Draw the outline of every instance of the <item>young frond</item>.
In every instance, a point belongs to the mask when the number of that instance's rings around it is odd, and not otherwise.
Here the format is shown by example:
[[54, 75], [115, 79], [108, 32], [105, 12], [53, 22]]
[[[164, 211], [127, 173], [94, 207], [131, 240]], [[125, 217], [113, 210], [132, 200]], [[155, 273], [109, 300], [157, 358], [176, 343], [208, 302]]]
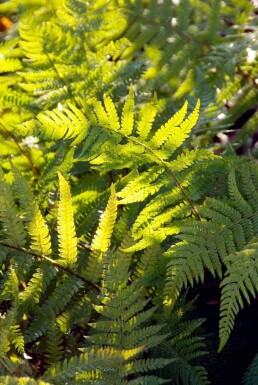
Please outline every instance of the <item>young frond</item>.
[[133, 89], [131, 85], [130, 89], [129, 94], [125, 103], [123, 107], [122, 113], [121, 126], [121, 133], [128, 136], [132, 134], [134, 126], [134, 102]]
[[103, 266], [103, 259], [105, 254], [109, 249], [111, 243], [111, 239], [116, 219], [117, 213], [117, 205], [116, 192], [113, 184], [111, 187], [111, 194], [107, 204], [107, 206], [101, 217], [99, 224], [91, 244], [91, 251], [88, 264], [86, 271], [87, 276], [94, 281], [98, 281], [101, 275]]
[[152, 124], [154, 120], [157, 113], [157, 98], [156, 94], [155, 94], [152, 100], [148, 103], [143, 106], [140, 112], [140, 119], [137, 125], [137, 133], [142, 140], [146, 140], [152, 128]]
[[71, 196], [69, 184], [61, 174], [62, 173], [58, 173], [59, 180], [60, 194], [60, 199], [58, 209], [58, 227], [57, 225], [58, 232], [59, 252], [61, 263], [67, 266], [75, 264], [77, 260], [77, 241], [74, 222]]
[[31, 250], [41, 255], [43, 255], [47, 256], [51, 254], [51, 240], [48, 227], [44, 220], [44, 219], [36, 203], [34, 203], [35, 211], [35, 212], [31, 221], [29, 224], [28, 228], [29, 234], [31, 238]]

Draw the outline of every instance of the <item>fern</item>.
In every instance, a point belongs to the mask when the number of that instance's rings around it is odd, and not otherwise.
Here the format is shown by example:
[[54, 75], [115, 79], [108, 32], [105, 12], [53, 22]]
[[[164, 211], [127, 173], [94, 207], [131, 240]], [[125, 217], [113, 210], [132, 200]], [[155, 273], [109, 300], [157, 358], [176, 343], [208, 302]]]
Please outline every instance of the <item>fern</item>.
[[226, 257], [225, 262], [228, 269], [227, 274], [222, 283], [221, 305], [220, 312], [221, 316], [220, 327], [220, 337], [221, 341], [219, 350], [221, 350], [224, 346], [229, 336], [234, 324], [235, 317], [238, 313], [240, 309], [244, 307], [244, 301], [251, 302], [251, 297], [255, 297], [258, 289], [257, 284], [257, 270], [256, 266], [257, 260], [257, 243], [250, 243], [242, 250]]
[[16, 378], [12, 376], [7, 376], [3, 377], [0, 377], [1, 384], [4, 385], [51, 385], [50, 383], [42, 381], [41, 380], [37, 381], [33, 379], [28, 377], [24, 377]]
[[[220, 350], [224, 347], [237, 321], [238, 312], [258, 294], [256, 277], [258, 180], [256, 164], [250, 159], [238, 160], [233, 151], [244, 144], [247, 149], [257, 121], [256, 52], [257, 29], [254, 8], [249, 0], [230, 2], [224, 6], [213, 0], [156, 1], [102, 0], [85, 2], [80, 0], [17, 2], [13, 0], [0, 4], [0, 12], [13, 20], [14, 27], [1, 33], [0, 128], [0, 312], [1, 316], [0, 383], [50, 384], [156, 384], [161, 383], [208, 384], [203, 334], [207, 334], [206, 326], [187, 303], [185, 289], [204, 282], [208, 272], [221, 281]], [[245, 376], [246, 383], [256, 381], [256, 358]], [[253, 112], [233, 139], [227, 137], [239, 128], [239, 118]], [[220, 132], [225, 140], [217, 145], [213, 137]]]
[[91, 384], [95, 377], [102, 383], [108, 382], [109, 383], [131, 383], [126, 379], [132, 375], [136, 376], [133, 382], [140, 383], [143, 381], [146, 383], [166, 383], [154, 375], [150, 376], [143, 374], [169, 364], [172, 360], [168, 359], [142, 358], [139, 355], [161, 343], [167, 336], [167, 334], [158, 334], [165, 325], [142, 326], [148, 321], [155, 310], [155, 307], [145, 311], [141, 310], [150, 302], [145, 300], [135, 303], [136, 298], [139, 298], [139, 289], [136, 282], [129, 286], [127, 286], [124, 280], [128, 273], [125, 269], [123, 274], [117, 282], [117, 274], [120, 270], [121, 261], [112, 258], [103, 278], [103, 288], [99, 298], [99, 304], [95, 305], [95, 309], [101, 316], [99, 320], [91, 326], [94, 330], [86, 340], [88, 344], [96, 347], [83, 347], [84, 353], [77, 359], [52, 368], [46, 373], [45, 378], [55, 383], [66, 380], [73, 381], [78, 384], [81, 381], [87, 381]]
[[[250, 295], [255, 296], [257, 290], [255, 261], [256, 251], [256, 245], [253, 240], [257, 233], [257, 222], [256, 213], [257, 209], [256, 198], [257, 193], [254, 182], [253, 165], [246, 165], [241, 172], [241, 180], [247, 183], [240, 193], [233, 170], [230, 174], [228, 182], [229, 196], [229, 202], [224, 202], [211, 198], [206, 200], [206, 204], [198, 209], [204, 221], [198, 224], [194, 223], [190, 226], [184, 228], [180, 237], [183, 240], [171, 248], [165, 255], [169, 258], [167, 282], [165, 291], [169, 306], [183, 286], [204, 280], [204, 268], [208, 268], [213, 275], [222, 275], [221, 263], [225, 264], [228, 270], [227, 274], [222, 282], [220, 334], [220, 351], [225, 344], [234, 325], [234, 319], [239, 310], [243, 305], [243, 298], [250, 303]], [[205, 242], [202, 241], [205, 233]]]
[[58, 209], [58, 230], [59, 250], [61, 261], [67, 266], [72, 265], [76, 262], [77, 258], [77, 242], [74, 225], [72, 208], [70, 190], [68, 184], [59, 172], [60, 194], [60, 201]]
[[116, 193], [113, 185], [111, 188], [111, 193], [106, 209], [103, 214], [101, 219], [97, 230], [92, 242], [91, 247], [91, 253], [89, 257], [88, 265], [86, 271], [86, 275], [94, 281], [98, 281], [100, 277], [103, 268], [104, 256], [109, 249], [114, 226], [117, 214], [117, 208]]
[[257, 367], [257, 354], [252, 361], [249, 367], [248, 367], [244, 376], [244, 381], [243, 381], [245, 385], [253, 385], [256, 383], [258, 374]]
[[2, 223], [6, 241], [12, 243], [19, 245], [24, 245], [25, 235], [21, 220], [20, 220], [18, 211], [15, 205], [10, 186], [4, 179], [4, 174], [0, 168], [1, 186], [1, 192], [2, 190], [1, 199], [0, 219]]

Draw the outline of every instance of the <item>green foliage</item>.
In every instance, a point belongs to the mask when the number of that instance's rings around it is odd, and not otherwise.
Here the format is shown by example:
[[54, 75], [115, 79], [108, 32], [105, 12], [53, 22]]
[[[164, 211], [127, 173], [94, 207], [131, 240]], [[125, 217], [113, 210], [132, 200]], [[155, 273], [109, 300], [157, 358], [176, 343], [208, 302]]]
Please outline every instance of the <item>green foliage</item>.
[[[247, 0], [230, 2], [184, 0], [180, 1], [99, 0], [86, 2], [81, 0], [10, 1], [0, 4], [0, 12], [9, 15], [15, 26], [1, 35], [0, 54], [1, 67], [0, 96], [0, 374], [0, 384], [48, 385], [53, 384], [160, 384], [205, 385], [210, 383], [206, 367], [206, 324], [193, 310], [194, 302], [188, 300], [188, 288], [205, 283], [208, 272], [219, 280], [221, 289], [218, 351], [222, 350], [230, 338], [240, 309], [253, 302], [258, 290], [257, 242], [258, 175], [256, 162], [251, 157], [240, 160], [232, 151], [255, 131], [257, 120], [257, 58], [255, 54], [257, 29], [253, 5]], [[230, 128], [235, 130], [239, 117], [252, 110], [252, 115], [229, 147], [228, 139], [214, 151], [213, 136]], [[257, 356], [243, 377], [246, 384], [254, 384], [257, 377]]]

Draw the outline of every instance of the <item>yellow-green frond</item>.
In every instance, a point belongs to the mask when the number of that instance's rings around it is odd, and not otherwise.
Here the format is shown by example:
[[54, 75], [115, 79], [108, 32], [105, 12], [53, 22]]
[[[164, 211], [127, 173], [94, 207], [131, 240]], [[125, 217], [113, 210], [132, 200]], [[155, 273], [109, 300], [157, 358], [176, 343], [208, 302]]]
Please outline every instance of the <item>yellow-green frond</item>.
[[33, 217], [29, 225], [29, 233], [31, 237], [32, 241], [31, 244], [31, 248], [34, 252], [47, 256], [51, 254], [51, 240], [48, 227], [44, 220], [44, 219], [36, 203], [34, 203], [35, 208], [35, 212]]
[[151, 145], [155, 147], [155, 148], [159, 148], [162, 144], [166, 142], [168, 138], [173, 136], [174, 138], [178, 138], [179, 131], [179, 127], [182, 123], [184, 119], [187, 112], [188, 102], [186, 101], [180, 110], [173, 115], [168, 121], [157, 130], [155, 134], [151, 140]]
[[[195, 107], [193, 111], [188, 117], [188, 118], [184, 120], [179, 123], [179, 127], [175, 124], [173, 128], [171, 126], [171, 130], [168, 130], [168, 139], [164, 144], [164, 149], [165, 149], [171, 153], [173, 152], [183, 144], [183, 143], [188, 137], [192, 129], [195, 125], [197, 121], [199, 116], [200, 104], [200, 100], [198, 100]], [[180, 113], [181, 109], [180, 111], [177, 113]]]
[[3, 385], [52, 385], [48, 382], [42, 381], [40, 380], [36, 381], [35, 379], [28, 377], [21, 377], [7, 376], [1, 377], [0, 375], [0, 384]]
[[153, 98], [149, 103], [145, 104], [140, 112], [140, 120], [138, 124], [137, 131], [137, 132], [139, 136], [142, 140], [146, 140], [151, 130], [153, 122], [157, 113], [157, 98], [156, 93]]
[[91, 253], [88, 264], [87, 269], [87, 274], [91, 279], [96, 281], [100, 278], [101, 274], [102, 267], [103, 261], [103, 257], [110, 247], [111, 239], [117, 215], [117, 203], [116, 192], [113, 184], [111, 187], [111, 194], [109, 198], [107, 206], [102, 216], [91, 245]]
[[117, 113], [115, 105], [112, 99], [108, 96], [104, 98], [104, 103], [105, 107], [109, 120], [109, 124], [112, 130], [119, 130], [120, 128], [119, 118]]
[[122, 114], [121, 125], [121, 132], [125, 135], [129, 135], [132, 133], [134, 125], [134, 102], [133, 89], [131, 85], [130, 89], [129, 94], [123, 108]]
[[61, 261], [64, 265], [71, 265], [75, 263], [77, 259], [77, 241], [74, 222], [71, 196], [69, 184], [59, 172], [58, 172], [60, 192], [60, 199], [58, 209], [58, 233], [59, 253]]

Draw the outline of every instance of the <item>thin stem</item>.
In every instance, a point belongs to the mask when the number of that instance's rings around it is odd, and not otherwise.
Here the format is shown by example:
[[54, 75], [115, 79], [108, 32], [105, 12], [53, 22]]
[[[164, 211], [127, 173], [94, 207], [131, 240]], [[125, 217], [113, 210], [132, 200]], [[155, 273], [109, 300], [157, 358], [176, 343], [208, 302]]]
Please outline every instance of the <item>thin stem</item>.
[[133, 142], [138, 144], [142, 146], [156, 158], [164, 167], [169, 174], [171, 174], [174, 180], [174, 181], [181, 191], [183, 195], [190, 205], [193, 213], [197, 218], [197, 219], [201, 221], [202, 218], [201, 217], [190, 198], [185, 191], [183, 187], [177, 178], [175, 174], [172, 169], [168, 166], [167, 162], [166, 162], [153, 151], [155, 150], [153, 150], [144, 144], [138, 141], [133, 138], [130, 139], [134, 141]]
[[63, 271], [76, 277], [80, 279], [84, 282], [86, 283], [100, 292], [102, 290], [101, 289], [98, 285], [84, 277], [78, 273], [67, 267], [63, 266], [49, 257], [32, 252], [22, 247], [15, 245], [13, 245], [3, 242], [0, 241], [0, 244], [10, 249], [17, 250], [23, 252], [32, 256], [37, 259], [49, 261], [52, 265]]

